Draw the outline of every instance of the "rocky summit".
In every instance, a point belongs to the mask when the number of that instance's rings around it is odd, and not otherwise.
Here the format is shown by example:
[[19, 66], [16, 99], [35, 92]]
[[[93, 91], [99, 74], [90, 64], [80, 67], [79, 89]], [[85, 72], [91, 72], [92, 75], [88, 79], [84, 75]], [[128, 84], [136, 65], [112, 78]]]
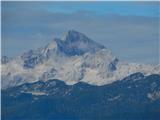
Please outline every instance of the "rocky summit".
[[70, 29], [62, 38], [55, 38], [49, 43], [42, 47], [26, 52], [19, 56], [12, 58], [5, 56], [1, 58], [1, 66], [2, 70], [1, 75], [2, 95], [2, 119], [7, 120], [107, 120], [105, 119], [114, 120], [159, 120], [160, 116], [160, 65], [152, 65], [132, 63], [127, 63], [120, 60], [112, 54], [112, 52], [104, 46], [92, 40], [82, 33]]
[[42, 81], [46, 81], [50, 79], [58, 79], [63, 80], [66, 84], [71, 85], [80, 82], [85, 82], [89, 84], [96, 85], [103, 85], [111, 83], [117, 80], [121, 80], [125, 77], [137, 72], [141, 72], [145, 75], [160, 74], [160, 66], [132, 63], [127, 63], [120, 61], [117, 57], [113, 55], [111, 51], [104, 46], [99, 44], [100, 43], [95, 42], [85, 35], [81, 33], [74, 30], [70, 30], [61, 38], [54, 38], [51, 42], [47, 44], [43, 47], [23, 53], [21, 56], [13, 57], [15, 58], [2, 57], [1, 61], [2, 73], [2, 90], [7, 88], [17, 86], [26, 83], [30, 83], [35, 82], [40, 80]]

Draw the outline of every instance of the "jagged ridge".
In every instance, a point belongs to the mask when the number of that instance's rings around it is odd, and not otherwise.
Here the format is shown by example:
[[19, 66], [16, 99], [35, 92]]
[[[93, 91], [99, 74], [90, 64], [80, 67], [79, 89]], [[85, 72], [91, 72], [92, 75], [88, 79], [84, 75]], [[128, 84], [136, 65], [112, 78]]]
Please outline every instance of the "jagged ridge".
[[[134, 119], [139, 120], [143, 119], [148, 120], [154, 119], [155, 120], [159, 120], [160, 114], [160, 81], [160, 75], [152, 75], [144, 77], [142, 73], [136, 73], [120, 81], [117, 81], [111, 84], [100, 86], [95, 86], [87, 84], [83, 82], [80, 82], [73, 85], [67, 85], [63, 82], [58, 80], [50, 80], [46, 82], [40, 81], [33, 83], [27, 83], [17, 87], [6, 89], [8, 90], [2, 90], [2, 119], [43, 119], [48, 120], [55, 119], [53, 120], [66, 119], [72, 120], [83, 119], [97, 119], [101, 120], [112, 119], [125, 119], [130, 120]], [[137, 75], [139, 79], [137, 81]], [[14, 111], [11, 109], [14, 108]], [[25, 108], [25, 112], [23, 111]]]
[[144, 65], [132, 63], [124, 63], [119, 60], [112, 54], [110, 50], [99, 44], [91, 40], [83, 34], [73, 30], [70, 30], [63, 39], [58, 39], [56, 38], [50, 43], [45, 46], [25, 53], [21, 56], [16, 57], [11, 59], [4, 58], [2, 64], [2, 89], [19, 85], [26, 83], [34, 82], [40, 80], [46, 81], [49, 79], [60, 79], [64, 81], [68, 84], [74, 84], [80, 81], [95, 85], [102, 85], [114, 82], [114, 81], [122, 79], [127, 76], [134, 73], [139, 72], [143, 73], [144, 75], [155, 74], [160, 74], [160, 66]]

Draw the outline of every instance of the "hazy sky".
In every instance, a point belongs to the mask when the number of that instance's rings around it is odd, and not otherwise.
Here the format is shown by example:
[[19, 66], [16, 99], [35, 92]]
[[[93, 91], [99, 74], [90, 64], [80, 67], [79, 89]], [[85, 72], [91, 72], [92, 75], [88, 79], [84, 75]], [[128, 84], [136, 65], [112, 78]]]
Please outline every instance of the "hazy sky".
[[10, 57], [17, 56], [30, 49], [35, 49], [39, 47], [43, 46], [51, 41], [55, 37], [59, 37], [63, 35], [63, 33], [70, 29], [73, 29], [86, 34], [90, 38], [94, 40], [112, 50], [113, 54], [121, 60], [140, 63], [149, 63], [158, 64], [159, 62], [158, 56], [160, 56], [158, 47], [160, 46], [160, 40], [159, 36], [160, 32], [158, 28], [160, 23], [159, 16], [158, 2], [2, 2], [2, 55], [6, 55]]

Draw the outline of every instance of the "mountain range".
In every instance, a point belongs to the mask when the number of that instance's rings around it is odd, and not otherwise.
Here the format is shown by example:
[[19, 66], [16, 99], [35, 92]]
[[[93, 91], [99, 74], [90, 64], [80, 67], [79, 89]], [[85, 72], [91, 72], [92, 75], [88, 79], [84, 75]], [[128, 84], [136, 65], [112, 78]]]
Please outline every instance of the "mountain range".
[[19, 56], [11, 58], [4, 56], [1, 59], [1, 96], [2, 100], [1, 104], [2, 118], [4, 120], [107, 120], [105, 119], [114, 120], [159, 120], [160, 116], [160, 65], [155, 65], [131, 63], [123, 62], [113, 55], [111, 51], [104, 46], [92, 40], [85, 35], [74, 30], [70, 30], [61, 38], [55, 38], [48, 44], [40, 48], [26, 52]]
[[137, 72], [141, 72], [145, 75], [160, 74], [160, 65], [154, 66], [156, 65], [151, 65], [132, 63], [128, 63], [121, 61], [113, 55], [111, 51], [104, 46], [97, 43], [90, 39], [85, 35], [74, 30], [69, 30], [61, 39], [55, 38], [49, 43], [45, 46], [34, 50], [31, 50], [19, 56], [13, 58], [9, 58], [5, 56], [1, 59], [2, 63], [1, 68], [2, 66], [2, 89], [5, 89], [11, 87], [20, 85], [26, 83], [30, 83], [35, 82], [40, 80], [45, 81], [49, 79], [56, 79], [63, 80], [66, 84], [71, 85], [81, 81], [81, 82], [85, 82], [94, 85], [103, 85], [111, 83], [117, 80], [121, 80], [125, 77]]
[[107, 120], [105, 119], [114, 120], [159, 120], [160, 116], [160, 75], [150, 75], [145, 77], [142, 73], [136, 73], [127, 77], [120, 81], [116, 81], [110, 84], [99, 86], [92, 85], [82, 82], [77, 83], [73, 85], [67, 85], [62, 80], [52, 79], [45, 82], [43, 81], [39, 81], [32, 83], [26, 83], [22, 85], [15, 87], [9, 88], [5, 90], [2, 90], [2, 119], [5, 120]]

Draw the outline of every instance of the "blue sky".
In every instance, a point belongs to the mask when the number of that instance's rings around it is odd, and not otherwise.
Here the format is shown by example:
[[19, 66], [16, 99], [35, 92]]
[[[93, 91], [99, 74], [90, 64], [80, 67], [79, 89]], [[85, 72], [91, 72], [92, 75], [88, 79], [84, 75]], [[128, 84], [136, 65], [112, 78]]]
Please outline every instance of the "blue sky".
[[113, 54], [119, 57], [119, 59], [131, 62], [144, 63], [158, 64], [159, 62], [158, 56], [160, 55], [158, 49], [160, 44], [159, 39], [159, 17], [158, 2], [2, 2], [2, 55], [6, 55], [10, 57], [17, 56], [30, 49], [35, 49], [44, 45], [48, 43], [55, 37], [60, 37], [65, 32], [70, 29], [74, 29], [85, 34], [92, 39], [112, 50]]

